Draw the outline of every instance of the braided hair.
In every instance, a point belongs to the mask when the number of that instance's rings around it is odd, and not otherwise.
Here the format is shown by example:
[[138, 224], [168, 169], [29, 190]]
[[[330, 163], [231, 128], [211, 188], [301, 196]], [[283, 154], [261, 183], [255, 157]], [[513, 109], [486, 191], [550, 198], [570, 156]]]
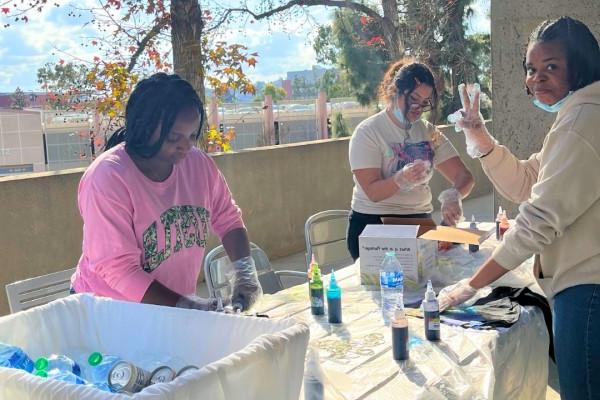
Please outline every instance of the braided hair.
[[[125, 125], [114, 132], [105, 145], [105, 151], [124, 141], [127, 151], [144, 158], [150, 158], [156, 155], [159, 151], [172, 128], [178, 114], [183, 110], [190, 107], [198, 109], [200, 117], [201, 127], [204, 120], [203, 104], [192, 85], [175, 74], [157, 73], [140, 81], [132, 92], [127, 103], [125, 114]], [[160, 124], [160, 137], [156, 143], [150, 144], [151, 137]], [[196, 140], [200, 136], [201, 130], [199, 129], [196, 135]]]
[[[592, 33], [586, 25], [580, 21], [566, 16], [551, 20], [546, 20], [536, 27], [530, 35], [527, 48], [537, 42], [548, 42], [555, 41], [561, 43], [566, 55], [569, 78], [570, 90], [574, 91], [582, 88], [592, 83], [600, 80], [600, 50], [598, 42]], [[526, 62], [526, 54], [523, 59], [523, 66], [525, 73], [527, 73]]]

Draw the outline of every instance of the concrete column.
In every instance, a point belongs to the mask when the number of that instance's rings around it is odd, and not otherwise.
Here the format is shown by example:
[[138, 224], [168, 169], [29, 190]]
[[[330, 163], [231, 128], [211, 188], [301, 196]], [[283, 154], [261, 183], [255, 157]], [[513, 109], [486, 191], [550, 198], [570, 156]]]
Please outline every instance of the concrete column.
[[271, 95], [266, 95], [263, 104], [263, 133], [265, 140], [265, 145], [273, 145], [276, 143], [275, 138], [275, 132], [273, 110], [273, 104]]
[[218, 129], [219, 127], [219, 122], [218, 103], [217, 98], [213, 96], [210, 101], [209, 105], [208, 116], [208, 122], [209, 128], [213, 128]]
[[327, 97], [325, 91], [320, 91], [317, 98], [316, 103], [316, 115], [317, 139], [328, 139], [327, 120]]
[[[492, 78], [493, 85], [492, 94], [492, 132], [501, 144], [505, 145], [518, 157], [523, 159], [540, 150], [545, 136], [557, 115], [544, 112], [534, 107], [525, 90], [525, 75], [522, 64], [529, 35], [534, 28], [544, 20], [567, 15], [580, 20], [585, 23], [600, 41], [600, 3], [596, 0], [538, 0], [534, 2], [524, 2], [520, 0], [504, 0], [500, 1], [491, 1], [491, 32]], [[499, 204], [509, 209], [509, 217], [515, 217], [518, 206], [502, 198], [496, 192], [494, 208], [497, 210]]]

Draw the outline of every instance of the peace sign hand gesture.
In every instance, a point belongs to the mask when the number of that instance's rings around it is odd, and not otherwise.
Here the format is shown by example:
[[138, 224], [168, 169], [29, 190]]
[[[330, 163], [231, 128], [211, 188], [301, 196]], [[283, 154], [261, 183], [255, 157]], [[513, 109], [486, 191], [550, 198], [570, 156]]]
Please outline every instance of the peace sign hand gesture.
[[456, 122], [462, 129], [481, 129], [484, 124], [483, 117], [480, 112], [480, 89], [478, 84], [471, 85], [467, 88], [466, 84], [460, 84], [458, 88], [461, 101], [463, 107], [460, 111], [463, 117]]
[[460, 111], [460, 117], [456, 117], [456, 113], [451, 115], [449, 119], [456, 123], [457, 127], [462, 128], [465, 133], [467, 148], [467, 153], [473, 158], [479, 158], [488, 154], [492, 151], [497, 142], [490, 134], [486, 127], [481, 114], [479, 105], [480, 91], [478, 84], [470, 85], [460, 84], [458, 89], [461, 101], [463, 107]]

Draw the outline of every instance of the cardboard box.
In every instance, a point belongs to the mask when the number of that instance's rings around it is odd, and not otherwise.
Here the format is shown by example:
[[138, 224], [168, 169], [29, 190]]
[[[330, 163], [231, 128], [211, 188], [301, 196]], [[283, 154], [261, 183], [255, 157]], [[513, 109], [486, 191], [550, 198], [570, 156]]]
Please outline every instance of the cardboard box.
[[493, 231], [485, 231], [436, 225], [432, 219], [419, 219], [395, 217], [382, 217], [383, 225], [368, 225], [359, 237], [359, 247], [361, 284], [368, 286], [379, 286], [379, 271], [386, 251], [395, 251], [398, 258], [403, 267], [406, 288], [418, 288], [424, 285], [427, 278], [435, 270], [438, 242], [446, 242], [470, 244], [481, 244]]
[[405, 287], [417, 287], [422, 281], [425, 271], [434, 269], [436, 261], [437, 242], [420, 238], [420, 230], [425, 232], [425, 227], [422, 228], [418, 225], [367, 225], [359, 237], [360, 270], [361, 284], [369, 286], [379, 286], [379, 280], [380, 266], [387, 251], [394, 251], [403, 267], [405, 283]]

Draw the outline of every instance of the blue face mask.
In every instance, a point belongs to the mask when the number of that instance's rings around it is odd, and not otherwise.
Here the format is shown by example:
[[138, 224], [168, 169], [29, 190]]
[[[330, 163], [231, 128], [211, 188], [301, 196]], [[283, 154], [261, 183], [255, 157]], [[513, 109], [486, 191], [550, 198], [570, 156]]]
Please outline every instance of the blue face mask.
[[411, 126], [411, 123], [404, 115], [397, 105], [397, 101], [395, 101], [393, 111], [394, 115], [398, 120], [401, 124], [403, 124], [408, 130]]
[[557, 113], [561, 108], [570, 95], [574, 92], [570, 91], [569, 91], [567, 95], [563, 98], [557, 102], [551, 105], [548, 105], [543, 103], [536, 99], [532, 101], [535, 106], [547, 112], [552, 113]]

